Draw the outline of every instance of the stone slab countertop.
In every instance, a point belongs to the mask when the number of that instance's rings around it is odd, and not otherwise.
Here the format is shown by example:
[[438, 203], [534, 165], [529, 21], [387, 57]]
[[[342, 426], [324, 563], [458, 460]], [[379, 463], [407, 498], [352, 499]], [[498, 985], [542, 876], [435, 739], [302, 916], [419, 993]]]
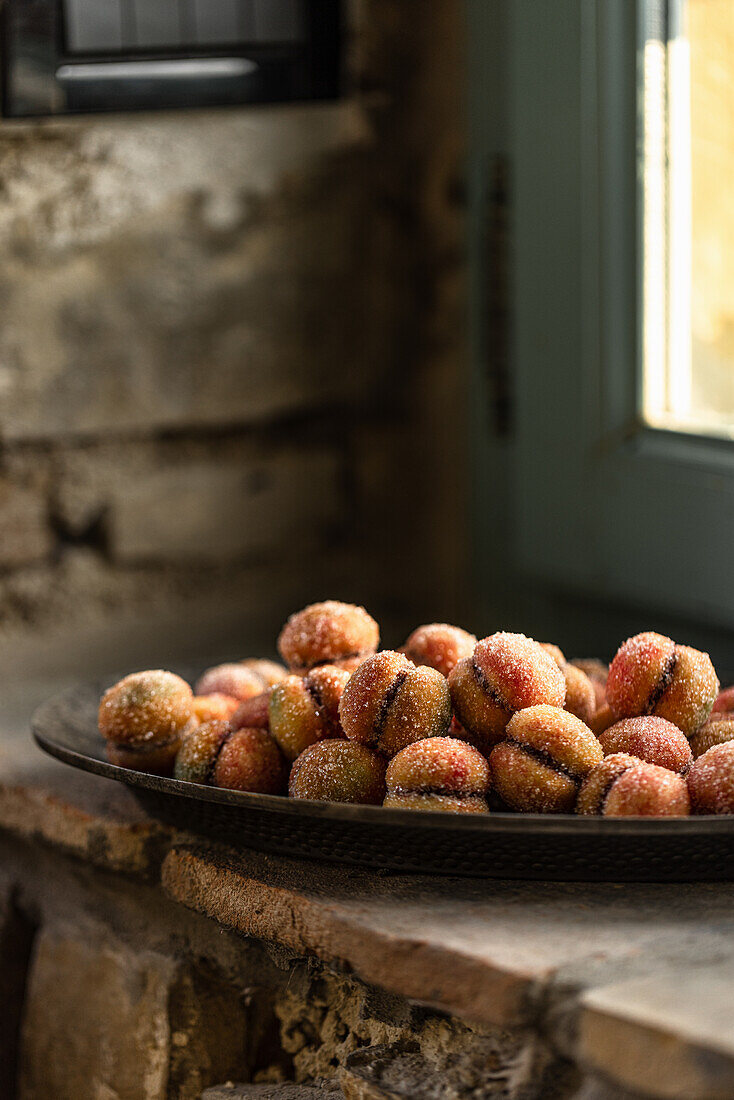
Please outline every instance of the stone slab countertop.
[[212, 845], [189, 835], [175, 833], [148, 817], [127, 787], [72, 769], [41, 754], [28, 733], [28, 715], [53, 685], [40, 683], [4, 697], [0, 709], [0, 829], [47, 844], [106, 869], [155, 881], [175, 900], [235, 931], [351, 971], [366, 982], [481, 1024], [540, 1029], [556, 1048], [621, 1087], [657, 1097], [729, 1098], [734, 1095], [734, 884], [641, 885], [536, 883], [379, 875], [353, 868], [313, 864]]

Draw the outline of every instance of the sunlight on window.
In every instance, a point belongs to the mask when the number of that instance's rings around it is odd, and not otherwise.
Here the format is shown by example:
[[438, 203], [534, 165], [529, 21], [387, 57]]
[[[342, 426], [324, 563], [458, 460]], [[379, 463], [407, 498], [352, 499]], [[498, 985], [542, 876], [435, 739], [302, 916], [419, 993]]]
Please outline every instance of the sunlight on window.
[[655, 426], [734, 436], [734, 195], [734, 0], [670, 0], [649, 6], [663, 28], [652, 23], [644, 54], [644, 363], [644, 409], [647, 420]]

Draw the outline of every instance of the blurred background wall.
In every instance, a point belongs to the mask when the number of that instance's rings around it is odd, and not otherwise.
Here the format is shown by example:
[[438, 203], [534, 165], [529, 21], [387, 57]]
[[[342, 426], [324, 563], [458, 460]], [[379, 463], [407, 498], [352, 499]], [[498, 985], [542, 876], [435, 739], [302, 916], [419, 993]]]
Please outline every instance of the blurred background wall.
[[128, 647], [164, 656], [159, 634], [194, 653], [236, 637], [245, 650], [273, 637], [284, 615], [308, 600], [333, 596], [363, 602], [398, 633], [425, 617], [461, 619], [466, 607], [465, 328], [462, 159], [464, 134], [463, 5], [440, 0], [420, 8], [395, 0], [362, 0], [351, 5], [347, 97], [337, 105], [120, 116], [3, 125], [0, 135], [0, 645], [15, 653], [19, 644], [76, 633], [126, 656]]

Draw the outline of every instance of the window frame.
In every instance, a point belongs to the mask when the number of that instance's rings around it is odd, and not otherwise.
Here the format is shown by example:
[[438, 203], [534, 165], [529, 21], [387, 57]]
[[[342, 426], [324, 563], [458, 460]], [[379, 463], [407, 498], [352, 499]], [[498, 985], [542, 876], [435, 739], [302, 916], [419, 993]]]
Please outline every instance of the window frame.
[[644, 7], [640, 0], [515, 0], [510, 5], [510, 153], [513, 177], [514, 239], [514, 353], [516, 412], [515, 547], [519, 570], [538, 581], [589, 595], [641, 603], [712, 625], [734, 626], [734, 586], [730, 582], [727, 532], [734, 529], [734, 447], [729, 440], [653, 428], [642, 422], [642, 218], [641, 78]]

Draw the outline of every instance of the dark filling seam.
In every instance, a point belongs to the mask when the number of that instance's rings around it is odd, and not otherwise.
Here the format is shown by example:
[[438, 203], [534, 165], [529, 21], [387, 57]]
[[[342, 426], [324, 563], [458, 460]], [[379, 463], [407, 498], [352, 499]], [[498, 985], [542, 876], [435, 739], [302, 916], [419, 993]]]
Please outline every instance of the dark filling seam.
[[373, 745], [379, 743], [392, 706], [400, 689], [408, 676], [408, 670], [402, 670], [396, 674], [394, 681], [384, 695], [380, 708], [374, 723], [372, 732], [373, 736]]
[[211, 785], [217, 762], [224, 746], [237, 731], [233, 729], [229, 729], [218, 746], [207, 771], [205, 779], [205, 785]]
[[562, 775], [578, 785], [582, 782], [582, 777], [575, 773], [559, 762], [554, 759], [551, 754], [544, 750], [539, 749], [520, 742], [512, 738], [506, 738], [506, 742], [525, 754], [558, 774]]
[[323, 699], [319, 687], [307, 678], [303, 681], [305, 690], [312, 700], [317, 714], [324, 709]]
[[671, 684], [673, 679], [677, 662], [677, 647], [674, 647], [673, 652], [667, 660], [660, 679], [657, 685], [649, 697], [646, 712], [648, 714], [652, 714]]
[[413, 795], [429, 795], [450, 797], [460, 800], [475, 800], [480, 799], [484, 796], [477, 792], [465, 792], [438, 786], [432, 786], [413, 788], [406, 788], [398, 786], [393, 789], [390, 793], [393, 795], [408, 796]]
[[634, 764], [622, 764], [619, 769], [609, 778], [607, 783], [600, 794], [596, 813], [603, 816], [605, 808], [613, 787], [617, 781], [626, 771], [635, 766]]
[[489, 696], [491, 701], [499, 708], [508, 714], [512, 713], [511, 709], [502, 696], [489, 682], [483, 671], [478, 665], [474, 657], [471, 661], [472, 671], [477, 684], [484, 693]]
[[344, 654], [319, 661], [307, 666], [309, 670], [330, 665], [338, 665], [339, 662], [356, 659], [369, 656], [373, 651], [370, 649], [365, 649]]

